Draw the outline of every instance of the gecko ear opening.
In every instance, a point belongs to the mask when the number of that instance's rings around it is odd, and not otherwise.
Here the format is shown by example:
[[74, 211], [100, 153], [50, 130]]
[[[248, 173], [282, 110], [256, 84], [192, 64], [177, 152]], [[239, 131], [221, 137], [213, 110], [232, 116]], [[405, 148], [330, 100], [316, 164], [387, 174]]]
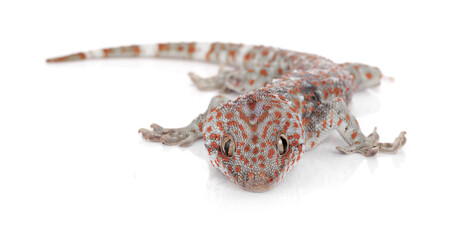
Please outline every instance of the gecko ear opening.
[[234, 141], [229, 135], [225, 134], [223, 138], [221, 146], [221, 150], [223, 154], [229, 157], [232, 157], [234, 153], [235, 149], [235, 145]]
[[288, 150], [289, 146], [289, 143], [287, 138], [284, 134], [280, 134], [278, 138], [277, 145], [280, 156], [281, 155], [285, 154]]

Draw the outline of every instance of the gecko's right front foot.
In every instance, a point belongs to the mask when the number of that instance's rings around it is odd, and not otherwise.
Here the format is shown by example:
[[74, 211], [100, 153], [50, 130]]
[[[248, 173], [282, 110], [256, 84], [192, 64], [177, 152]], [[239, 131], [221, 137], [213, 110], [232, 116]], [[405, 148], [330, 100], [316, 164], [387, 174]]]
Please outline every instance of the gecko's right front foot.
[[157, 142], [161, 142], [166, 145], [173, 145], [188, 146], [192, 144], [195, 140], [201, 137], [201, 133], [199, 133], [196, 129], [188, 127], [175, 129], [165, 128], [157, 124], [151, 124], [152, 131], [144, 128], [139, 129], [138, 133], [141, 133], [143, 138], [150, 141]]

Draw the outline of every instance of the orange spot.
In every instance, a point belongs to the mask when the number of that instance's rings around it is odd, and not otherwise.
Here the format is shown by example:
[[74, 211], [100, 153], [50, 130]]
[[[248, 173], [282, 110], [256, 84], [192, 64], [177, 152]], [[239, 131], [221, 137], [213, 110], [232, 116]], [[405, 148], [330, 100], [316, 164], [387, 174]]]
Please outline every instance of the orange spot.
[[265, 168], [265, 164], [264, 163], [260, 163], [259, 165], [261, 168]]
[[208, 130], [206, 131], [210, 133], [212, 130], [211, 126], [210, 126], [206, 129]]
[[195, 44], [194, 43], [190, 43], [188, 46], [188, 53], [194, 53], [195, 51]]
[[219, 127], [220, 131], [223, 131], [224, 130], [223, 123], [224, 122], [219, 121], [219, 123], [218, 121], [216, 125]]
[[236, 172], [240, 172], [241, 171], [241, 167], [240, 166], [236, 166], [235, 170]]
[[231, 112], [229, 113], [227, 113], [225, 117], [228, 119], [231, 119], [233, 117], [233, 113]]
[[266, 176], [266, 175], [264, 171], [263, 170], [260, 174], [260, 175], [264, 180]]
[[278, 73], [280, 76], [283, 72], [283, 69], [282, 68], [278, 68]]
[[293, 101], [296, 107], [299, 108], [301, 107], [300, 102], [296, 99], [293, 100]]
[[254, 111], [256, 105], [256, 101], [252, 101], [249, 103], [249, 107], [251, 111]]
[[268, 111], [264, 111], [259, 117], [257, 120], [257, 122], [258, 124], [262, 122], [263, 120], [264, 122], [264, 120], [268, 115]]
[[357, 132], [353, 132], [355, 133], [352, 133], [351, 138], [354, 139], [356, 138], [357, 134]]
[[259, 150], [256, 146], [253, 150], [253, 154], [256, 155], [259, 151]]
[[282, 100], [285, 101], [286, 100], [284, 96], [282, 95], [277, 96]]
[[217, 143], [215, 142], [213, 142], [209, 145], [213, 148], [218, 149], [219, 148]]
[[210, 49], [206, 55], [206, 60], [209, 61], [210, 61], [210, 55], [214, 52], [215, 46], [215, 44], [212, 44]]
[[337, 126], [340, 126], [342, 122], [342, 119], [340, 119], [337, 124]]
[[273, 149], [270, 149], [267, 156], [269, 157], [267, 158], [272, 158], [274, 156], [275, 152]]
[[265, 69], [261, 69], [260, 71], [260, 75], [263, 76], [267, 76], [267, 71]]
[[255, 134], [252, 138], [252, 140], [253, 144], [257, 144], [258, 140], [258, 136], [256, 135]]
[[275, 115], [276, 119], [277, 119], [282, 117], [282, 114], [281, 113], [277, 111], [276, 113], [275, 111]]
[[183, 46], [178, 46], [178, 51], [181, 51], [185, 48]]
[[248, 175], [249, 178], [252, 179], [254, 178], [254, 173], [250, 172]]
[[250, 146], [248, 145], [246, 145], [244, 149], [245, 152], [249, 152], [250, 150]]
[[243, 161], [245, 166], [246, 165], [249, 163], [249, 160], [245, 158]]
[[250, 53], [247, 53], [244, 57], [245, 62], [246, 61], [249, 61], [250, 59]]
[[252, 86], [255, 82], [254, 78], [253, 80], [252, 78], [249, 82], [250, 85]]
[[111, 48], [107, 48], [109, 49], [103, 49], [104, 57], [108, 58], [106, 57], [110, 56], [108, 55], [113, 52], [113, 49]]
[[254, 132], [258, 131], [257, 130], [258, 125], [252, 125], [251, 128], [252, 131]]
[[311, 145], [312, 149], [315, 145], [315, 142], [312, 142]]
[[299, 140], [300, 136], [300, 134], [296, 133], [294, 133], [293, 135], [293, 139], [294, 138]]
[[327, 90], [323, 90], [324, 96], [325, 94], [325, 99], [329, 98], [328, 97], [328, 93]]
[[368, 72], [367, 74], [366, 72], [366, 77], [368, 80], [372, 79], [372, 74]]
[[234, 61], [235, 59], [235, 50], [231, 50], [230, 49], [229, 54]]
[[135, 45], [131, 46], [131, 47], [134, 53], [134, 56], [138, 56], [140, 53], [140, 47], [136, 45]]
[[169, 51], [170, 49], [170, 48], [169, 44], [158, 44], [158, 51]]
[[226, 124], [229, 126], [234, 126], [238, 125], [238, 122], [236, 121], [230, 121]]
[[327, 123], [326, 120], [323, 120], [323, 128], [326, 128]]

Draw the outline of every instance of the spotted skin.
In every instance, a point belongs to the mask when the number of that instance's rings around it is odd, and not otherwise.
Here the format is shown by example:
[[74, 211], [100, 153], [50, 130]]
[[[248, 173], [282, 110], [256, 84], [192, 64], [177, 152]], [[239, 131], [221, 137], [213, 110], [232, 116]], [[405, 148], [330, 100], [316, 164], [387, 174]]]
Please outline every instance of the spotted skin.
[[302, 158], [304, 152], [315, 147], [327, 137], [333, 130], [337, 130], [349, 146], [337, 146], [338, 151], [346, 154], [360, 153], [366, 156], [373, 156], [380, 152], [395, 153], [406, 143], [405, 132], [401, 132], [392, 143], [381, 143], [375, 128], [367, 137], [363, 134], [356, 119], [346, 107], [355, 91], [378, 85], [383, 75], [378, 68], [358, 63], [349, 63], [337, 64], [328, 59], [319, 56], [269, 47], [219, 43], [164, 43], [159, 44], [111, 48], [48, 59], [47, 62], [58, 62], [96, 58], [131, 57], [153, 57], [187, 59], [211, 62], [232, 67], [232, 70], [221, 68], [217, 75], [209, 77], [201, 77], [193, 73], [188, 74], [199, 90], [212, 89], [242, 93], [235, 101], [219, 95], [212, 99], [207, 110], [184, 128], [164, 128], [156, 124], [151, 125], [151, 130], [142, 128], [139, 131], [145, 139], [171, 145], [188, 146], [201, 137], [210, 157], [210, 162], [232, 181], [248, 191], [262, 192], [271, 188], [282, 180]]

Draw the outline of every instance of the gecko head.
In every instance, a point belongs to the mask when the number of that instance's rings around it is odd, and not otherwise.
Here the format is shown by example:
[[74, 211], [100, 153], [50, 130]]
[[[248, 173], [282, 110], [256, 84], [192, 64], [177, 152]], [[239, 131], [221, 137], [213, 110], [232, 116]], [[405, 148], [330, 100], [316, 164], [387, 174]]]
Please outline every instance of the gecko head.
[[208, 151], [212, 165], [220, 169], [225, 176], [246, 190], [257, 192], [262, 192], [270, 189], [286, 175], [300, 159], [303, 153], [304, 133], [301, 122], [300, 114], [291, 106], [285, 98], [280, 95], [273, 95], [267, 89], [250, 93], [233, 101], [211, 110], [205, 120], [203, 129], [205, 146]]

